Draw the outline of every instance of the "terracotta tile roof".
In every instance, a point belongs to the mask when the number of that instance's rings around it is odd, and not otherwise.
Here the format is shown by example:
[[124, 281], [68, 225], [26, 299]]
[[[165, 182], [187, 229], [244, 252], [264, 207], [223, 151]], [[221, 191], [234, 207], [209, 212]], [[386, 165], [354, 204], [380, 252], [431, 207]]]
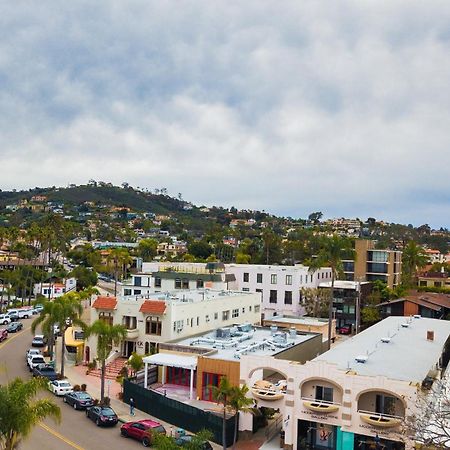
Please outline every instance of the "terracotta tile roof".
[[140, 312], [141, 312], [145, 314], [156, 314], [160, 315], [164, 314], [166, 307], [166, 305], [164, 301], [151, 300], [145, 300], [143, 304], [141, 305]]
[[92, 306], [92, 307], [97, 309], [112, 310], [116, 308], [117, 303], [117, 299], [114, 297], [112, 297], [98, 296], [94, 302]]

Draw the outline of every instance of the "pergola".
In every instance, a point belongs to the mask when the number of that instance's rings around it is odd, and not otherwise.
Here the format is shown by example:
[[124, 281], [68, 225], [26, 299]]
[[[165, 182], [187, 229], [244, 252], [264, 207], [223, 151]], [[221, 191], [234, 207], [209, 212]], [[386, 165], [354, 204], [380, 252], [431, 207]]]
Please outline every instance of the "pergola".
[[148, 364], [162, 366], [162, 379], [164, 380], [165, 371], [165, 367], [172, 367], [181, 368], [185, 369], [190, 370], [190, 399], [192, 400], [193, 396], [194, 376], [194, 372], [197, 367], [197, 357], [191, 356], [183, 356], [174, 354], [164, 353], [158, 353], [153, 355], [142, 358], [145, 365], [144, 378], [144, 386], [147, 390], [148, 384]]

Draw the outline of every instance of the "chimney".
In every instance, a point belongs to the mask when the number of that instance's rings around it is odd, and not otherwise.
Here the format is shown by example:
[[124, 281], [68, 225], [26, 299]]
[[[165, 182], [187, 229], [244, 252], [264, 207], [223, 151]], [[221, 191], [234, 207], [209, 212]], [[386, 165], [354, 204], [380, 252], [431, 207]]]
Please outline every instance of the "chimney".
[[430, 341], [434, 341], [434, 331], [430, 330], [428, 330], [427, 333], [427, 340]]

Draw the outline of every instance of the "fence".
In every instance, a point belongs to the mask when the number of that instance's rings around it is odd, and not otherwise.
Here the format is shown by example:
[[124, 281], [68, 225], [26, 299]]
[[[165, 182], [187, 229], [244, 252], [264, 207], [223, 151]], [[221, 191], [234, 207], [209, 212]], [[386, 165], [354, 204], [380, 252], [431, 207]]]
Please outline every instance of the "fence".
[[[213, 441], [221, 445], [222, 439], [223, 419], [221, 415], [217, 415], [167, 397], [138, 385], [129, 380], [124, 380], [124, 388], [123, 401], [129, 403], [130, 398], [134, 399], [136, 408], [149, 414], [155, 417], [191, 432], [196, 433], [203, 429], [209, 429], [213, 434]], [[226, 442], [227, 448], [233, 444], [235, 422], [235, 416], [226, 419]]]

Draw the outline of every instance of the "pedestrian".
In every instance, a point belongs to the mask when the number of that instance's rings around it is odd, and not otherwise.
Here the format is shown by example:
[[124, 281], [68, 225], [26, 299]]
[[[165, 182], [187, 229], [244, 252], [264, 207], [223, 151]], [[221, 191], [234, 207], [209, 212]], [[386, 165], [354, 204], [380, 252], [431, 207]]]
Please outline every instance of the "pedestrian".
[[130, 415], [133, 416], [135, 415], [134, 409], [135, 405], [133, 397], [132, 399], [131, 397], [129, 402], [130, 410]]

